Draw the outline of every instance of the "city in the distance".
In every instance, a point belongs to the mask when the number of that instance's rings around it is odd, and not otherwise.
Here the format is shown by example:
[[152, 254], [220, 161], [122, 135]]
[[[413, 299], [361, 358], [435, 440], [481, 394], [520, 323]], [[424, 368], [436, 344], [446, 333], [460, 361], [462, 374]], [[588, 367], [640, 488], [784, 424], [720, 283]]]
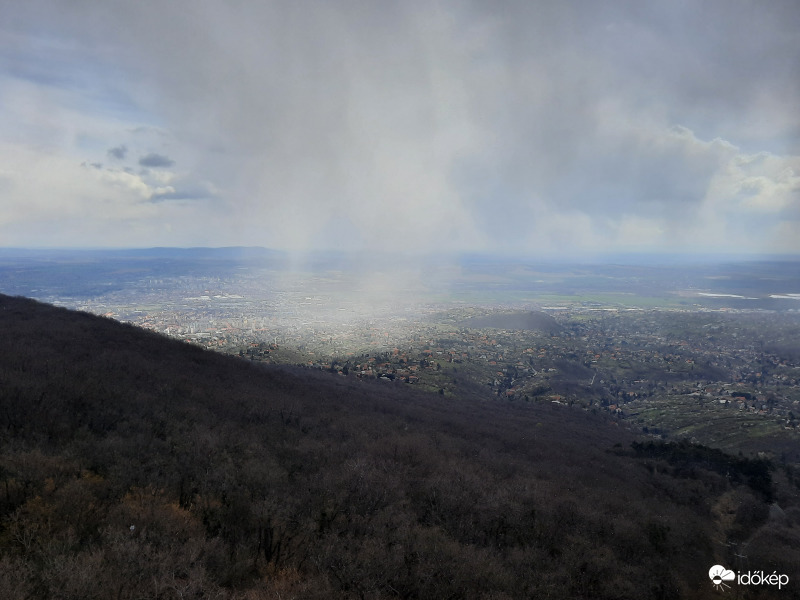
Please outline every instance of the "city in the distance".
[[800, 599], [800, 4], [796, 0], [606, 1], [325, 0], [74, 2], [0, 2], [0, 599], [439, 600], [625, 600]]

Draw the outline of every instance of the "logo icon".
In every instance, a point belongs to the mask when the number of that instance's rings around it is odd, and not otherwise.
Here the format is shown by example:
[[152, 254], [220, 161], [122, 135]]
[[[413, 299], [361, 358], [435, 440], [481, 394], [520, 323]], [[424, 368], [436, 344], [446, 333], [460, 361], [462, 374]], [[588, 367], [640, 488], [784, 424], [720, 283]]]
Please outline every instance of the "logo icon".
[[711, 579], [712, 583], [717, 590], [722, 590], [731, 587], [724, 582], [735, 580], [736, 575], [732, 570], [727, 569], [721, 565], [714, 565], [709, 571], [709, 578]]

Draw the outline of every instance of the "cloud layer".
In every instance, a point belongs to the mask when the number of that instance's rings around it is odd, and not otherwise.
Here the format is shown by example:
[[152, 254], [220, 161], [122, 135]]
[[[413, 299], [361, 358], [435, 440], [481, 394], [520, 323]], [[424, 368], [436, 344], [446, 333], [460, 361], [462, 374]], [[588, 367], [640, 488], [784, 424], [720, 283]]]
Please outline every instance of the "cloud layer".
[[0, 146], [0, 245], [258, 245], [299, 250], [333, 248], [419, 252], [485, 251], [550, 256], [587, 256], [607, 251], [799, 252], [800, 244], [800, 9], [795, 2], [760, 3], [737, 0], [698, 3], [574, 2], [453, 2], [85, 3], [28, 2], [8, 5], [0, 29], [0, 131], [5, 132]]

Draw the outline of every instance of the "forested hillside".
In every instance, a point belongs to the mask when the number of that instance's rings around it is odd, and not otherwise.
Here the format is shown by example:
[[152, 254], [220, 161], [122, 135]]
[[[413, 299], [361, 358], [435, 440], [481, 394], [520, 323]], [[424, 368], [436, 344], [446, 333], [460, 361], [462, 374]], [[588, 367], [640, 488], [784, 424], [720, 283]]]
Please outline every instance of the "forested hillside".
[[381, 382], [368, 383], [310, 370], [278, 370], [217, 354], [115, 322], [22, 299], [0, 297], [0, 598], [365, 598], [619, 598], [719, 598], [707, 575], [712, 564], [789, 574], [792, 583], [779, 592], [764, 586], [740, 591], [740, 598], [800, 598], [800, 512], [797, 486], [782, 469], [756, 457], [732, 456], [705, 447], [636, 440], [604, 417], [559, 405], [447, 398]]

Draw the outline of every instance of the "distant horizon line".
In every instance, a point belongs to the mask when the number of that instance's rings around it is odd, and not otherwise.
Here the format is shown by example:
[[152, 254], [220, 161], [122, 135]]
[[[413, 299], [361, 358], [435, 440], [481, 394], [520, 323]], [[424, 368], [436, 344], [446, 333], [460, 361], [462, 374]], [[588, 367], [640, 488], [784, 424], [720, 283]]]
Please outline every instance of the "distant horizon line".
[[287, 257], [304, 257], [315, 258], [327, 256], [345, 257], [370, 255], [387, 256], [392, 255], [415, 258], [462, 260], [479, 260], [569, 264], [663, 264], [667, 263], [694, 264], [729, 262], [763, 262], [767, 261], [784, 262], [800, 261], [800, 253], [721, 253], [631, 252], [619, 252], [586, 256], [555, 256], [551, 254], [533, 255], [526, 253], [492, 252], [488, 251], [393, 252], [374, 249], [360, 250], [325, 249], [291, 250], [252, 245], [225, 245], [221, 246], [127, 246], [123, 247], [95, 246], [0, 246], [0, 256], [11, 256], [16, 253], [40, 255], [50, 253], [108, 253], [112, 254], [157, 252], [161, 253], [216, 252], [229, 254], [235, 252], [279, 255]]

